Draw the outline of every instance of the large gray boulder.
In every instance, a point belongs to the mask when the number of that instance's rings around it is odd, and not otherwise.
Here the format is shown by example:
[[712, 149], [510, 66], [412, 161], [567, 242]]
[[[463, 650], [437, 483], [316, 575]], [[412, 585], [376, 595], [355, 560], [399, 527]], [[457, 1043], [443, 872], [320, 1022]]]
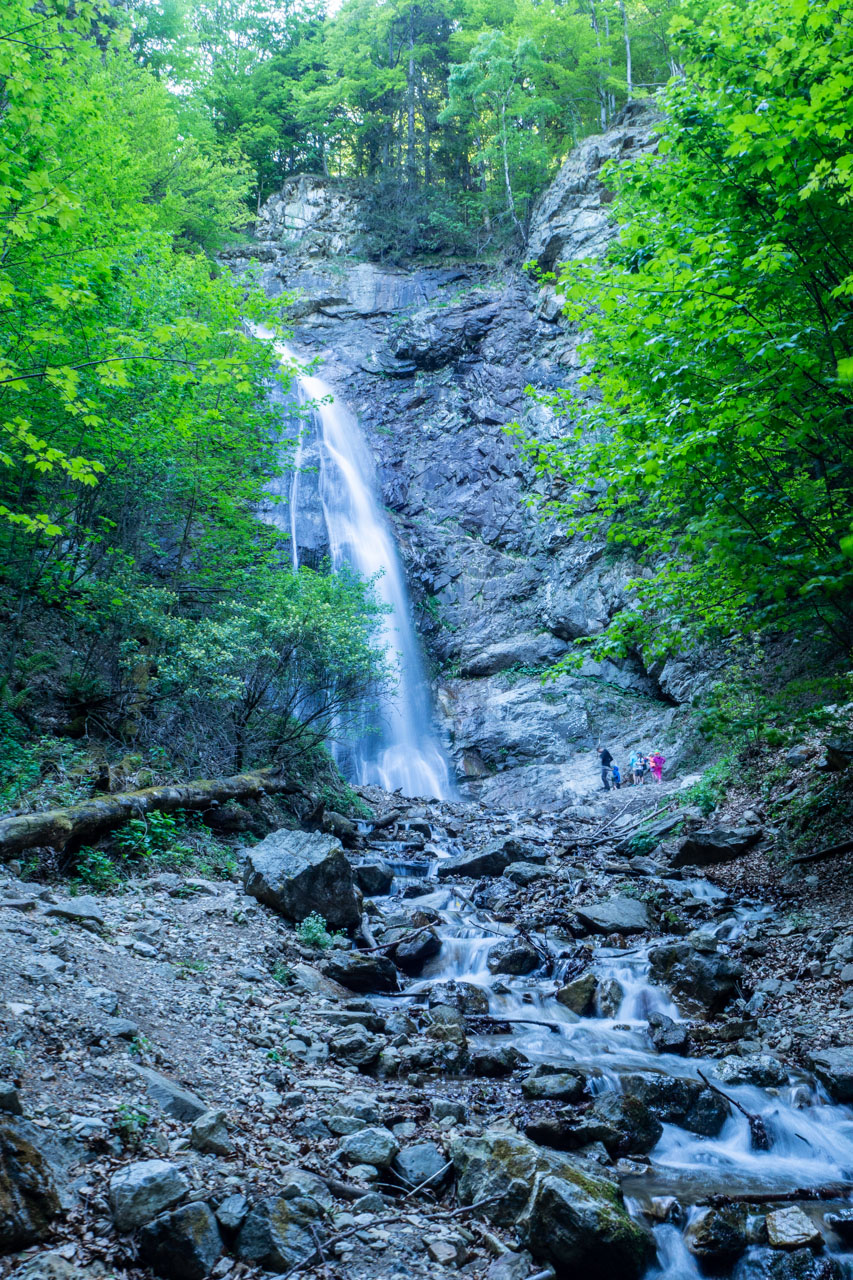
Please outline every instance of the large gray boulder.
[[688, 865], [704, 866], [727, 862], [743, 856], [761, 839], [763, 832], [760, 827], [726, 828], [719, 827], [695, 831], [686, 837], [680, 844], [671, 862], [675, 868]]
[[322, 915], [331, 929], [356, 927], [360, 920], [360, 909], [351, 867], [337, 838], [322, 833], [287, 830], [280, 830], [272, 833], [257, 845], [244, 851], [245, 859], [244, 887], [247, 892], [289, 920], [301, 921], [314, 911]]
[[495, 1197], [482, 1211], [497, 1225], [518, 1227], [522, 1240], [537, 1258], [551, 1262], [560, 1280], [584, 1274], [607, 1276], [609, 1280], [639, 1280], [654, 1250], [649, 1235], [626, 1214], [618, 1186], [583, 1169], [562, 1154], [540, 1148], [512, 1131], [491, 1129], [478, 1136], [457, 1139], [451, 1146], [451, 1157], [457, 1170], [459, 1199], [464, 1205]]
[[439, 879], [463, 877], [478, 878], [486, 876], [500, 876], [506, 868], [522, 856], [522, 848], [517, 840], [502, 838], [491, 842], [481, 849], [440, 861], [435, 872]]
[[375, 953], [333, 951], [322, 966], [323, 974], [350, 990], [361, 993], [370, 992], [392, 992], [397, 990], [399, 981], [397, 969], [389, 958]]
[[194, 1202], [168, 1213], [160, 1215], [142, 1229], [140, 1236], [140, 1254], [142, 1259], [157, 1275], [169, 1280], [206, 1280], [224, 1249], [215, 1215], [206, 1203]]
[[129, 1231], [149, 1221], [172, 1206], [189, 1191], [189, 1182], [177, 1166], [164, 1160], [155, 1159], [136, 1162], [117, 1170], [112, 1176], [109, 1183], [109, 1199], [116, 1227], [122, 1231]]
[[139, 1066], [135, 1068], [153, 1101], [167, 1114], [175, 1119], [185, 1121], [194, 1121], [208, 1112], [208, 1105], [195, 1094], [162, 1074], [150, 1068]]
[[809, 1064], [817, 1077], [825, 1086], [830, 1095], [837, 1103], [853, 1103], [853, 1045], [836, 1048], [827, 1048], [813, 1052], [809, 1058]]
[[28, 1138], [22, 1126], [9, 1118], [0, 1122], [0, 1254], [39, 1242], [49, 1233], [51, 1221], [59, 1211], [60, 1203], [49, 1166], [41, 1153]]
[[617, 933], [623, 934], [647, 931], [651, 925], [646, 903], [632, 897], [616, 897], [594, 905], [578, 908], [576, 912], [578, 919], [590, 930], [604, 934]]
[[655, 982], [667, 984], [676, 992], [699, 1003], [709, 1012], [720, 1012], [737, 994], [738, 983], [743, 975], [743, 967], [730, 956], [715, 950], [699, 950], [689, 942], [666, 943], [651, 949], [649, 953], [651, 978]]

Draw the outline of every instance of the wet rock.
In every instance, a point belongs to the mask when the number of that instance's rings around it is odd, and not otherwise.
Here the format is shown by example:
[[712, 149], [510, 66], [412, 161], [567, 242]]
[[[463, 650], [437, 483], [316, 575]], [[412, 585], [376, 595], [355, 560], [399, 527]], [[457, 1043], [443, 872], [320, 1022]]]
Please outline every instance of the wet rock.
[[331, 953], [322, 966], [322, 973], [350, 990], [358, 992], [389, 992], [398, 990], [398, 973], [392, 961], [384, 955], [354, 951], [349, 952], [337, 951]]
[[238, 1235], [235, 1250], [241, 1260], [274, 1272], [285, 1272], [303, 1262], [316, 1249], [312, 1227], [322, 1241], [323, 1205], [309, 1196], [290, 1196], [279, 1194], [266, 1197], [253, 1207], [245, 1219]]
[[767, 1240], [771, 1247], [776, 1249], [793, 1250], [806, 1247], [821, 1247], [823, 1243], [821, 1232], [801, 1208], [796, 1205], [789, 1205], [768, 1213], [766, 1219]]
[[289, 920], [301, 921], [314, 911], [322, 915], [331, 929], [350, 928], [358, 925], [361, 913], [353, 879], [352, 869], [337, 838], [320, 833], [295, 830], [280, 830], [272, 833], [257, 845], [243, 851], [246, 862], [244, 886], [247, 892]]
[[228, 1132], [225, 1113], [221, 1111], [209, 1111], [197, 1119], [190, 1128], [190, 1145], [194, 1149], [205, 1153], [226, 1156], [233, 1154], [234, 1146]]
[[540, 1067], [535, 1067], [522, 1083], [522, 1091], [526, 1097], [532, 1100], [548, 1100], [572, 1103], [579, 1102], [584, 1094], [586, 1082], [584, 1076], [578, 1072], [544, 1070]]
[[522, 1240], [537, 1258], [552, 1262], [560, 1277], [583, 1274], [607, 1276], [609, 1280], [637, 1280], [652, 1252], [649, 1237], [625, 1212], [617, 1186], [580, 1168], [561, 1154], [544, 1150], [509, 1130], [492, 1129], [476, 1137], [456, 1139], [450, 1151], [457, 1171], [459, 1199], [464, 1205], [495, 1196], [495, 1200], [482, 1210], [496, 1225], [517, 1226]]
[[395, 1158], [392, 1166], [393, 1170], [407, 1188], [419, 1187], [426, 1183], [430, 1190], [437, 1190], [447, 1179], [449, 1172], [448, 1166], [449, 1162], [445, 1154], [433, 1143], [420, 1143], [403, 1149]]
[[830, 1095], [836, 1102], [845, 1103], [853, 1102], [853, 1045], [837, 1048], [827, 1048], [812, 1053], [809, 1057], [809, 1064], [817, 1077], [825, 1086]]
[[589, 1120], [601, 1126], [602, 1131], [598, 1139], [602, 1142], [611, 1156], [646, 1154], [655, 1146], [662, 1134], [662, 1125], [650, 1106], [638, 1095], [611, 1091], [597, 1096], [588, 1114]]
[[567, 1007], [580, 1016], [587, 1016], [592, 1013], [599, 981], [591, 971], [587, 973], [558, 989], [555, 996], [557, 1002]]
[[438, 1121], [452, 1117], [457, 1123], [464, 1123], [468, 1114], [468, 1109], [465, 1103], [460, 1100], [450, 1098], [434, 1097], [431, 1104], [431, 1112], [434, 1119]]
[[148, 1093], [159, 1107], [167, 1114], [178, 1120], [193, 1121], [208, 1112], [208, 1106], [196, 1095], [162, 1074], [146, 1067], [137, 1067], [136, 1071], [144, 1083]]
[[709, 1012], [719, 1012], [738, 994], [737, 985], [744, 972], [742, 966], [731, 957], [718, 951], [708, 952], [699, 950], [689, 942], [665, 943], [649, 951], [650, 973], [653, 981], [667, 983], [677, 992], [698, 1002]]
[[688, 1046], [688, 1030], [685, 1024], [676, 1022], [671, 1018], [659, 1012], [655, 1012], [649, 1016], [648, 1023], [650, 1039], [655, 1050], [660, 1053], [686, 1054]]
[[723, 1084], [735, 1086], [740, 1085], [754, 1085], [764, 1087], [772, 1087], [786, 1084], [788, 1077], [788, 1071], [775, 1057], [763, 1054], [756, 1054], [742, 1057], [733, 1055], [726, 1057], [714, 1064], [714, 1074]]
[[543, 866], [527, 861], [513, 862], [503, 871], [503, 877], [518, 887], [525, 888], [538, 881], [550, 879], [552, 874]]
[[532, 1255], [526, 1251], [505, 1254], [490, 1264], [485, 1276], [485, 1280], [526, 1280], [534, 1271]]
[[804, 1248], [791, 1252], [771, 1251], [767, 1257], [765, 1274], [768, 1280], [844, 1280], [844, 1272], [836, 1259], [824, 1256], [817, 1257], [810, 1249]]
[[651, 925], [646, 903], [632, 897], [615, 897], [598, 904], [578, 908], [576, 914], [581, 923], [594, 932], [606, 934], [615, 933], [627, 934], [647, 931]]
[[493, 974], [503, 974], [519, 976], [531, 973], [543, 965], [543, 957], [531, 944], [519, 936], [501, 941], [489, 950], [487, 964], [489, 971]]
[[352, 1164], [363, 1164], [383, 1168], [390, 1165], [400, 1150], [400, 1144], [391, 1132], [383, 1127], [367, 1127], [345, 1137], [341, 1142], [338, 1149], [340, 1154]]
[[206, 1280], [224, 1249], [216, 1219], [208, 1205], [203, 1202], [194, 1202], [168, 1213], [159, 1216], [145, 1226], [140, 1233], [140, 1257], [157, 1275], [169, 1280]]
[[464, 1014], [486, 1014], [489, 1010], [488, 995], [483, 989], [475, 984], [456, 980], [434, 985], [429, 991], [428, 1004], [431, 1009], [439, 1005], [449, 1005]]
[[720, 827], [695, 831], [683, 839], [670, 863], [675, 867], [688, 865], [703, 866], [731, 861], [744, 855], [761, 839], [763, 832], [760, 827], [728, 828]]
[[354, 867], [353, 872], [356, 884], [367, 897], [376, 897], [389, 895], [392, 887], [394, 875], [392, 867], [385, 861], [380, 860], [375, 862], [361, 864]]
[[468, 877], [501, 876], [505, 869], [522, 854], [522, 850], [518, 841], [510, 838], [501, 838], [490, 843], [480, 850], [440, 861], [436, 873], [439, 879]]
[[129, 1231], [149, 1221], [173, 1205], [189, 1191], [189, 1183], [181, 1171], [175, 1164], [162, 1160], [157, 1159], [136, 1162], [117, 1170], [109, 1180], [109, 1199], [116, 1227], [122, 1231]]
[[109, 1280], [108, 1276], [98, 1264], [79, 1266], [65, 1258], [59, 1250], [43, 1251], [12, 1272], [9, 1280]]
[[707, 1269], [716, 1269], [733, 1264], [747, 1248], [747, 1215], [744, 1206], [736, 1205], [719, 1209], [710, 1207], [701, 1209], [689, 1225], [685, 1234], [688, 1249]]
[[51, 1221], [59, 1211], [60, 1203], [50, 1167], [43, 1155], [30, 1140], [22, 1126], [12, 1120], [2, 1119], [0, 1123], [0, 1253], [14, 1250], [39, 1242], [49, 1233]]
[[359, 1068], [367, 1067], [375, 1063], [385, 1045], [383, 1037], [370, 1033], [361, 1023], [339, 1029], [329, 1040], [329, 1052], [336, 1060], [348, 1062]]
[[717, 1137], [730, 1114], [730, 1106], [726, 1099], [696, 1080], [660, 1075], [629, 1074], [622, 1077], [622, 1087], [625, 1094], [633, 1096], [642, 1101], [657, 1118], [665, 1123], [670, 1123], [705, 1137]]
[[826, 1214], [824, 1219], [828, 1226], [845, 1242], [853, 1242], [853, 1209], [843, 1209], [839, 1211]]
[[500, 1078], [511, 1074], [520, 1060], [520, 1055], [513, 1045], [493, 1045], [477, 1046], [469, 1052], [469, 1073], [475, 1077]]
[[404, 939], [394, 950], [394, 961], [403, 972], [410, 976], [418, 976], [428, 961], [438, 955], [441, 949], [441, 940], [434, 929], [428, 929], [410, 940]]
[[620, 983], [614, 979], [604, 981], [599, 984], [596, 1001], [598, 1013], [602, 1017], [611, 1019], [618, 1017], [625, 993]]

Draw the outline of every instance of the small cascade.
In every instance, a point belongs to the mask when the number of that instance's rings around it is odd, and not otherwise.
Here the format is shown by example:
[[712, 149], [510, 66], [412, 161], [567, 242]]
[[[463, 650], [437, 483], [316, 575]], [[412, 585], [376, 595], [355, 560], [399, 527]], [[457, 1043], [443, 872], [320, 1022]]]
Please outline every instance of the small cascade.
[[[316, 490], [331, 561], [335, 570], [347, 564], [363, 579], [372, 580], [381, 603], [387, 608], [380, 639], [392, 659], [394, 686], [380, 697], [378, 707], [365, 709], [364, 731], [354, 745], [349, 743], [338, 762], [347, 776], [362, 785], [374, 785], [412, 797], [449, 798], [453, 790], [447, 763], [432, 727], [430, 701], [418, 640], [410, 616], [410, 604], [401, 562], [373, 485], [373, 463], [357, 422], [323, 379], [301, 374], [297, 379], [298, 400], [311, 413], [311, 430], [301, 435], [286, 497], [294, 569], [299, 567], [300, 528], [303, 521], [316, 521], [317, 512], [305, 510], [314, 495], [302, 471], [311, 434], [316, 438], [318, 476]], [[274, 341], [277, 352], [287, 365], [298, 365], [298, 358], [266, 329], [254, 327], [257, 336]]]

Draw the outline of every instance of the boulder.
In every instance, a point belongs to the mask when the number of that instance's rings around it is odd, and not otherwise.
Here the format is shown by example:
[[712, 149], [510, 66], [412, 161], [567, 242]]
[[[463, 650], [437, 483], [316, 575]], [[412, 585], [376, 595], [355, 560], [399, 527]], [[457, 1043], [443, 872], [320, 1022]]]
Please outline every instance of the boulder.
[[679, 1023], [666, 1015], [656, 1011], [648, 1017], [649, 1037], [655, 1050], [660, 1053], [686, 1054], [688, 1046], [688, 1029], [684, 1023]]
[[50, 1230], [50, 1225], [60, 1208], [60, 1203], [49, 1166], [22, 1126], [10, 1119], [2, 1119], [0, 1123], [0, 1252], [4, 1253], [34, 1244], [45, 1238]]
[[221, 1202], [216, 1210], [216, 1217], [221, 1229], [232, 1234], [240, 1228], [249, 1210], [249, 1202], [242, 1193], [234, 1193], [229, 1195]]
[[841, 1103], [853, 1103], [853, 1045], [836, 1048], [827, 1048], [812, 1053], [808, 1060], [812, 1070], [825, 1087], [834, 1101]]
[[501, 876], [505, 869], [522, 854], [522, 850], [518, 841], [510, 838], [502, 838], [491, 842], [478, 851], [474, 851], [439, 861], [436, 871], [438, 879], [455, 878], [478, 878], [486, 876]]
[[208, 1112], [208, 1105], [196, 1095], [162, 1074], [150, 1068], [138, 1066], [135, 1070], [144, 1083], [147, 1091], [153, 1100], [165, 1113], [178, 1120], [193, 1121]]
[[612, 1156], [645, 1154], [652, 1150], [662, 1135], [662, 1125], [647, 1102], [637, 1094], [609, 1091], [597, 1096], [586, 1118], [602, 1127], [602, 1131], [599, 1138]]
[[489, 1005], [487, 993], [480, 987], [475, 984], [457, 980], [438, 984], [430, 988], [428, 1002], [430, 1009], [440, 1005], [449, 1005], [464, 1014], [473, 1014], [488, 1013]]
[[206, 1280], [224, 1249], [215, 1216], [205, 1202], [193, 1202], [174, 1211], [160, 1215], [141, 1229], [139, 1245], [141, 1261], [166, 1280]]
[[353, 928], [360, 923], [360, 908], [351, 868], [338, 838], [326, 834], [293, 830], [280, 830], [272, 833], [257, 845], [243, 851], [245, 858], [244, 888], [247, 892], [289, 920], [301, 921], [314, 911], [322, 915], [330, 929]]
[[766, 1054], [742, 1056], [731, 1055], [724, 1058], [714, 1064], [714, 1074], [723, 1084], [735, 1086], [740, 1085], [754, 1085], [764, 1087], [771, 1087], [783, 1085], [788, 1081], [788, 1071], [778, 1059]]
[[594, 932], [606, 934], [615, 933], [627, 934], [647, 931], [651, 925], [646, 903], [632, 897], [616, 897], [597, 904], [578, 908], [576, 914], [581, 923]]
[[365, 1128], [344, 1137], [339, 1146], [339, 1154], [352, 1164], [364, 1164], [382, 1168], [391, 1165], [400, 1150], [400, 1144], [389, 1130], [380, 1126]]
[[190, 1144], [193, 1149], [206, 1153], [227, 1157], [234, 1153], [234, 1145], [229, 1135], [224, 1111], [208, 1111], [192, 1123], [190, 1134]]
[[640, 1100], [662, 1122], [672, 1124], [706, 1137], [717, 1137], [730, 1115], [730, 1107], [726, 1099], [697, 1080], [661, 1075], [630, 1074], [622, 1077], [623, 1092]]
[[688, 1226], [685, 1236], [688, 1248], [704, 1267], [710, 1270], [716, 1270], [732, 1265], [747, 1249], [747, 1216], [745, 1206], [733, 1205], [722, 1208], [702, 1208]]
[[780, 1250], [765, 1250], [766, 1270], [762, 1273], [769, 1280], [846, 1280], [846, 1272], [835, 1258], [824, 1256], [816, 1256], [812, 1249], [803, 1248], [789, 1252]]
[[109, 1181], [109, 1199], [116, 1227], [122, 1231], [129, 1231], [144, 1224], [171, 1207], [189, 1191], [189, 1183], [181, 1170], [171, 1162], [155, 1159], [136, 1162], [115, 1171]]
[[275, 1272], [286, 1272], [299, 1265], [314, 1252], [316, 1245], [315, 1234], [322, 1240], [322, 1221], [325, 1216], [324, 1206], [310, 1195], [282, 1194], [269, 1195], [257, 1203], [245, 1217], [237, 1238], [235, 1252], [242, 1261]]
[[322, 965], [322, 973], [352, 991], [359, 992], [392, 992], [398, 990], [398, 972], [391, 960], [387, 957], [376, 953], [334, 951]]
[[394, 953], [394, 961], [399, 969], [409, 976], [418, 976], [428, 961], [438, 955], [441, 949], [441, 940], [434, 929], [428, 929], [409, 939], [405, 939], [396, 946]]
[[541, 865], [527, 861], [512, 862], [503, 872], [503, 877], [520, 888], [525, 888], [537, 881], [551, 879], [551, 872]]
[[510, 1130], [491, 1129], [478, 1136], [456, 1139], [450, 1151], [457, 1172], [459, 1202], [467, 1204], [493, 1197], [492, 1203], [483, 1206], [483, 1213], [498, 1226], [517, 1226], [522, 1240], [537, 1258], [550, 1262], [561, 1280], [582, 1274], [607, 1276], [609, 1280], [638, 1280], [653, 1252], [648, 1234], [627, 1215], [617, 1186], [582, 1169], [562, 1155], [542, 1149]]
[[671, 861], [671, 866], [678, 867], [687, 865], [696, 866], [704, 866], [731, 861], [744, 855], [761, 839], [763, 832], [760, 827], [726, 828], [719, 827], [692, 832], [681, 841]]
[[520, 1055], [513, 1045], [506, 1044], [499, 1045], [485, 1045], [477, 1046], [470, 1051], [468, 1059], [468, 1070], [474, 1077], [500, 1078], [510, 1075], [520, 1061]]
[[542, 1100], [578, 1103], [583, 1096], [586, 1084], [584, 1076], [578, 1072], [570, 1071], [554, 1071], [535, 1066], [522, 1083], [522, 1091], [526, 1097], [532, 1100]]
[[616, 979], [609, 979], [600, 983], [598, 987], [596, 1002], [598, 1012], [601, 1017], [612, 1019], [617, 1018], [625, 995], [624, 989]]
[[8, 1114], [20, 1116], [23, 1112], [18, 1091], [16, 1087], [9, 1081], [5, 1080], [0, 1080], [0, 1111], [4, 1112]]
[[434, 1144], [426, 1142], [404, 1148], [394, 1159], [392, 1167], [394, 1172], [407, 1188], [415, 1188], [426, 1184], [430, 1190], [435, 1190], [445, 1182], [449, 1173], [447, 1156]]
[[355, 1024], [338, 1029], [329, 1041], [329, 1051], [332, 1057], [340, 1061], [348, 1062], [359, 1068], [368, 1067], [375, 1063], [386, 1042], [383, 1038], [370, 1032], [367, 1028], [360, 1024]]
[[363, 863], [354, 867], [353, 872], [356, 884], [367, 897], [385, 896], [389, 894], [393, 885], [394, 873], [392, 867], [386, 862], [381, 860], [369, 863]]
[[556, 993], [556, 1001], [582, 1017], [590, 1015], [593, 1011], [598, 984], [596, 976], [590, 971], [571, 982], [559, 988]]
[[666, 983], [675, 991], [698, 1002], [709, 1013], [719, 1012], [738, 994], [737, 985], [743, 974], [743, 967], [731, 957], [721, 952], [700, 950], [690, 942], [664, 943], [649, 951], [651, 977], [653, 981]]
[[768, 1212], [766, 1219], [767, 1239], [771, 1248], [789, 1250], [793, 1251], [800, 1248], [823, 1247], [823, 1238], [819, 1229], [799, 1205], [790, 1205]]
[[102, 907], [94, 897], [87, 895], [83, 895], [79, 897], [60, 901], [47, 907], [44, 912], [45, 916], [59, 918], [96, 932], [100, 932], [104, 928], [105, 922]]
[[521, 937], [512, 937], [499, 942], [489, 950], [487, 960], [488, 969], [493, 974], [503, 974], [519, 976], [531, 973], [543, 965], [543, 957], [531, 944]]

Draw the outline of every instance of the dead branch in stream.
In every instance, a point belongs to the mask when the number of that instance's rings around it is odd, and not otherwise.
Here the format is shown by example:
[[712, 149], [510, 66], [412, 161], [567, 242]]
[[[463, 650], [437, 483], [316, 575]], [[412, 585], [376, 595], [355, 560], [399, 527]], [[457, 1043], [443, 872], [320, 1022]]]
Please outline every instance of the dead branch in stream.
[[111, 795], [99, 795], [72, 806], [0, 819], [0, 862], [24, 850], [39, 846], [62, 850], [68, 845], [86, 842], [133, 819], [154, 811], [171, 812], [181, 809], [202, 810], [213, 809], [230, 800], [257, 799], [269, 794], [305, 794], [303, 788], [272, 768], [223, 778], [162, 785]]
[[786, 1191], [736, 1194], [724, 1193], [712, 1194], [696, 1203], [701, 1206], [720, 1207], [738, 1203], [755, 1204], [767, 1204], [806, 1201], [846, 1200], [853, 1191], [853, 1183], [836, 1183], [821, 1187], [805, 1188], [797, 1188]]
[[762, 1116], [750, 1112], [740, 1103], [711, 1082], [702, 1071], [698, 1070], [699, 1077], [707, 1087], [720, 1096], [747, 1118], [753, 1147], [757, 1150], [769, 1150], [771, 1145]]
[[383, 830], [390, 827], [402, 819], [403, 815], [403, 810], [393, 810], [385, 815], [371, 822], [371, 831]]

